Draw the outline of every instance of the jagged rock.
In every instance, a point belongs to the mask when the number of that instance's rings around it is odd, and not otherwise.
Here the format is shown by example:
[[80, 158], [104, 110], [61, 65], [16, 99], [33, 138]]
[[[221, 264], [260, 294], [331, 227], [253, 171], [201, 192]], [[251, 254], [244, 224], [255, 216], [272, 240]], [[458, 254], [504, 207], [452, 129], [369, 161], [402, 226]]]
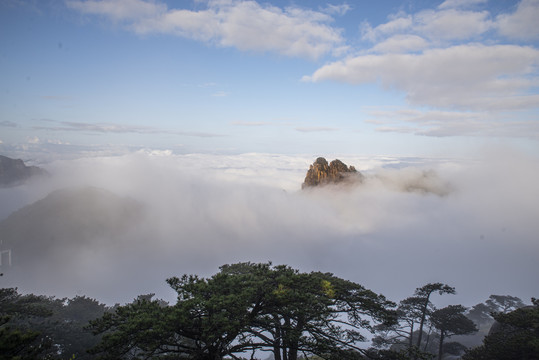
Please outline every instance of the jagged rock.
[[26, 166], [22, 160], [18, 159], [14, 159], [4, 156], [0, 155], [0, 187], [4, 187], [15, 186], [21, 184], [25, 181], [31, 177], [38, 175], [43, 175], [47, 172], [38, 167], [34, 166]]
[[345, 182], [352, 179], [357, 180], [362, 180], [362, 175], [352, 166], [349, 167], [341, 161], [337, 159], [328, 164], [327, 160], [320, 156], [310, 167], [306, 175], [302, 188], [318, 186], [320, 185], [333, 184]]

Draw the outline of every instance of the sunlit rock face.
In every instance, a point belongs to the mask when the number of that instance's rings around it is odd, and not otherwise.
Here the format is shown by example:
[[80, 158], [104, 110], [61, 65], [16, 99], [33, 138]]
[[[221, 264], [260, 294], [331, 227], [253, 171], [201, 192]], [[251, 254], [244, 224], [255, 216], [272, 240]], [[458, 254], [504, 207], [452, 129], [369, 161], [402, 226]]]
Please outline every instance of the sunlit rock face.
[[327, 160], [320, 156], [310, 167], [306, 175], [302, 188], [306, 188], [311, 187], [330, 184], [334, 184], [346, 182], [353, 182], [360, 181], [364, 177], [352, 166], [348, 166], [338, 159], [332, 161], [328, 164]]
[[22, 160], [18, 159], [12, 159], [8, 157], [0, 155], [0, 187], [8, 187], [15, 186], [21, 184], [31, 177], [38, 175], [43, 175], [47, 173], [44, 170], [38, 167], [34, 166], [26, 166]]

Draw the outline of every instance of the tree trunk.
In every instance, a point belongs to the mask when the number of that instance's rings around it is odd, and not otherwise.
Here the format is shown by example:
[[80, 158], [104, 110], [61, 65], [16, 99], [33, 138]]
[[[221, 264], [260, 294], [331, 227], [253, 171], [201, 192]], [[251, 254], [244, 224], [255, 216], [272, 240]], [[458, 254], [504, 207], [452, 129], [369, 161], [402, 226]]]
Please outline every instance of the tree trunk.
[[410, 328], [409, 344], [409, 348], [410, 350], [413, 346], [413, 340], [414, 326], [414, 322], [412, 321]]
[[288, 360], [297, 360], [297, 349], [290, 349], [289, 358]]
[[442, 330], [441, 330], [439, 346], [438, 359], [439, 360], [443, 359], [442, 358], [443, 352], [443, 344], [445, 332]]
[[302, 332], [303, 332], [304, 322], [302, 318], [298, 318], [295, 328], [291, 329], [290, 332], [291, 336], [290, 337], [290, 341], [291, 339], [289, 346], [290, 346], [289, 355], [289, 360], [297, 360], [298, 356], [298, 354], [299, 344]]
[[426, 352], [427, 350], [430, 339], [430, 338], [432, 331], [432, 325], [430, 325], [429, 330], [428, 334], [427, 332], [427, 337], [424, 347], [424, 351]]
[[421, 348], [421, 344], [423, 329], [424, 324], [426, 317], [427, 310], [430, 296], [430, 294], [426, 297], [425, 302], [422, 311], [422, 315], [420, 323], [418, 338], [417, 344], [417, 348], [420, 349]]
[[281, 330], [282, 338], [282, 343], [283, 359], [281, 360], [290, 360], [289, 358], [290, 338], [289, 340], [290, 334], [290, 318], [286, 317], [284, 319], [284, 330]]
[[282, 360], [281, 354], [282, 342], [282, 334], [281, 330], [280, 321], [278, 317], [274, 315], [275, 327], [275, 332], [274, 337], [273, 348], [274, 360]]

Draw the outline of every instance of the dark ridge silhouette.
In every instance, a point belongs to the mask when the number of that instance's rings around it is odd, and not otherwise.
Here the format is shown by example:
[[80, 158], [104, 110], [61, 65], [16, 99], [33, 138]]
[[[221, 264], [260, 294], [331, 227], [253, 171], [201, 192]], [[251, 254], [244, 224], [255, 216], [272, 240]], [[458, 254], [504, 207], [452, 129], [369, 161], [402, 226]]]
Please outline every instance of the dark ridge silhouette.
[[36, 176], [42, 175], [46, 175], [48, 173], [46, 171], [38, 167], [34, 166], [26, 166], [22, 159], [14, 159], [1, 155], [0, 156], [0, 187], [10, 187], [19, 185], [23, 183], [30, 178]]

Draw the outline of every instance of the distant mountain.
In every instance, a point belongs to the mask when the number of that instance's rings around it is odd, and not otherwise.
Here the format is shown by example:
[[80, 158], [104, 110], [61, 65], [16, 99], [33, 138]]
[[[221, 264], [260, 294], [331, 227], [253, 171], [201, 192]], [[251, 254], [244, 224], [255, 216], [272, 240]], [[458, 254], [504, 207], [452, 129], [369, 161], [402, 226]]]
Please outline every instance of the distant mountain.
[[30, 178], [37, 175], [42, 175], [46, 174], [46, 171], [38, 167], [34, 166], [26, 166], [21, 159], [14, 159], [4, 156], [0, 155], [0, 187], [6, 187], [19, 185], [23, 183]]
[[364, 177], [352, 166], [349, 167], [341, 161], [337, 159], [328, 164], [327, 160], [322, 157], [318, 157], [310, 167], [306, 175], [302, 188], [306, 188], [311, 187], [330, 184], [334, 184], [346, 182], [355, 182], [360, 181]]
[[13, 265], [27, 264], [37, 259], [51, 258], [60, 253], [69, 253], [75, 249], [90, 249], [95, 246], [105, 245], [113, 239], [136, 227], [143, 217], [144, 209], [140, 203], [130, 198], [121, 197], [109, 191], [93, 187], [57, 190], [44, 198], [15, 212], [0, 223], [0, 250], [5, 251], [10, 250]]

